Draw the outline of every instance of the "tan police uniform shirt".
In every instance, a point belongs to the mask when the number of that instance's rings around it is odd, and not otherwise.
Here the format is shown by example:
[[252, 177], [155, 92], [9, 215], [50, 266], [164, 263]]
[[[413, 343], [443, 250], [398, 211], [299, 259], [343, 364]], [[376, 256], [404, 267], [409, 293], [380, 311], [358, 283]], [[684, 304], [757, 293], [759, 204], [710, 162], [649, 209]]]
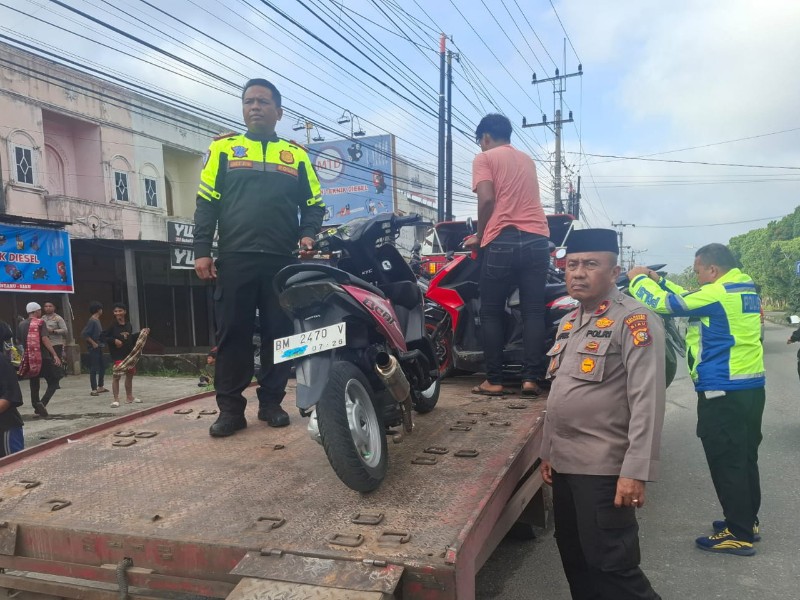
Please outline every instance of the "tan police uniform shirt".
[[555, 378], [548, 398], [540, 457], [551, 462], [552, 468], [558, 473], [619, 476], [646, 481], [656, 480], [658, 474], [660, 443], [665, 407], [665, 335], [662, 319], [613, 287], [608, 297], [593, 314], [584, 314], [581, 307], [561, 320], [553, 347], [549, 351], [548, 377]]

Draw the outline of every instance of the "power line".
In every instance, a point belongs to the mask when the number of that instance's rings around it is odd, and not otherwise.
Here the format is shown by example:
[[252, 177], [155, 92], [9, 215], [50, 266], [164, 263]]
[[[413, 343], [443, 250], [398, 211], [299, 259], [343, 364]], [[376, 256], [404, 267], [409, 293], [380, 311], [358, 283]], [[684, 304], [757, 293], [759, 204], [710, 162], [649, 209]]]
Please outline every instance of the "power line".
[[550, 0], [550, 4], [566, 37], [579, 63], [583, 63], [582, 62], [572, 42], [554, 5], [552, 0]]
[[[705, 161], [692, 161], [672, 159], [658, 159], [639, 156], [640, 157], [605, 154], [584, 153], [587, 156], [606, 158], [612, 158], [626, 160], [632, 160], [652, 162], [658, 162], [682, 164], [693, 164], [711, 166], [740, 167], [747, 168], [779, 169], [790, 170], [800, 170], [800, 167], [794, 166], [783, 166], [750, 164], [732, 163], [721, 163]], [[570, 152], [570, 154], [578, 154], [575, 152]]]
[[721, 226], [741, 224], [769, 221], [775, 220], [783, 218], [788, 215], [779, 215], [781, 216], [767, 217], [756, 219], [719, 223], [712, 223], [700, 225], [636, 225], [637, 228], [666, 229], [689, 228], [697, 228]]

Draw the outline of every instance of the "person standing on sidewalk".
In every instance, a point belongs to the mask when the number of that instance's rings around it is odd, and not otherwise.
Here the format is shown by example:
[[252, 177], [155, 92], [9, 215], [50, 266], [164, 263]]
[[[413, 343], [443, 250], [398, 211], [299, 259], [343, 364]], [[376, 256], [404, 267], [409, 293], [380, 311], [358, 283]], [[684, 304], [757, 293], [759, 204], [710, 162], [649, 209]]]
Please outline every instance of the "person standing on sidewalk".
[[43, 313], [42, 318], [45, 322], [47, 329], [47, 334], [57, 354], [63, 363], [64, 357], [64, 348], [68, 331], [66, 323], [62, 317], [56, 313], [56, 308], [54, 302], [46, 301], [43, 305]]
[[465, 248], [481, 248], [483, 256], [479, 284], [481, 300], [480, 315], [487, 380], [472, 389], [473, 393], [494, 396], [503, 394], [503, 351], [505, 342], [504, 323], [506, 302], [514, 287], [519, 287], [520, 306], [523, 322], [523, 343], [522, 396], [537, 396], [541, 391], [537, 383], [544, 375], [543, 362], [545, 333], [545, 287], [549, 258], [549, 228], [540, 199], [539, 187], [535, 164], [531, 158], [511, 145], [512, 126], [508, 118], [499, 114], [489, 114], [482, 119], [476, 129], [476, 141], [483, 151], [473, 160], [473, 189], [478, 195], [478, 232], [464, 241]]
[[686, 338], [687, 357], [698, 398], [697, 434], [702, 442], [714, 487], [725, 517], [712, 523], [714, 535], [697, 537], [695, 542], [700, 549], [711, 552], [750, 556], [756, 553], [753, 542], [760, 540], [758, 515], [761, 501], [758, 449], [762, 439], [761, 426], [765, 400], [765, 371], [761, 341], [760, 300], [753, 280], [739, 269], [732, 253], [724, 244], [712, 243], [697, 249], [693, 269], [702, 288], [691, 293], [646, 267], [636, 266], [628, 272], [631, 294], [644, 305], [661, 314], [690, 317]]
[[[36, 415], [44, 417], [49, 416], [46, 407], [59, 387], [61, 361], [54, 348], [47, 334], [45, 323], [41, 318], [41, 306], [35, 302], [29, 302], [26, 307], [28, 318], [24, 320], [18, 325], [17, 334], [18, 342], [23, 344], [24, 352], [19, 373], [20, 378], [30, 378], [31, 402]], [[47, 382], [47, 389], [41, 399], [39, 395], [41, 377]]]
[[[229, 436], [246, 427], [244, 390], [251, 382], [254, 372], [253, 344], [254, 317], [258, 308], [262, 349], [273, 348], [273, 339], [292, 334], [292, 323], [280, 306], [271, 282], [278, 271], [296, 261], [291, 254], [298, 248], [310, 250], [321, 227], [325, 210], [320, 185], [308, 155], [304, 149], [275, 135], [275, 125], [282, 116], [281, 96], [275, 85], [263, 79], [252, 79], [245, 84], [242, 96], [243, 115], [248, 131], [244, 134], [224, 134], [213, 141], [207, 154], [197, 195], [194, 238], [195, 270], [200, 280], [217, 281], [214, 295], [217, 319], [217, 358], [215, 384], [220, 415], [208, 432], [215, 437]], [[257, 394], [259, 403], [258, 418], [273, 427], [289, 426], [289, 415], [280, 407], [291, 370], [291, 362], [272, 364], [272, 352], [262, 352]], [[216, 228], [219, 234], [219, 258], [215, 261], [210, 257]]]
[[16, 371], [3, 350], [5, 344], [11, 340], [13, 333], [9, 325], [4, 322], [0, 322], [0, 458], [24, 449], [23, 420], [17, 408], [23, 404], [22, 395]]
[[[108, 346], [109, 354], [115, 366], [119, 365], [130, 353], [135, 346], [139, 333], [134, 333], [131, 323], [127, 319], [127, 306], [121, 302], [113, 304], [114, 323], [108, 329], [103, 332], [102, 339]], [[131, 367], [125, 371], [125, 390], [127, 403], [142, 403], [141, 399], [134, 397], [132, 386], [133, 377], [136, 373], [136, 367]], [[120, 406], [119, 399], [121, 373], [114, 372], [112, 383], [113, 400], [110, 406], [115, 408]]]
[[105, 367], [103, 357], [103, 349], [104, 343], [102, 339], [103, 328], [100, 319], [103, 312], [103, 307], [101, 303], [97, 301], [92, 301], [89, 306], [89, 311], [91, 316], [81, 334], [87, 345], [90, 374], [91, 396], [95, 396], [108, 391], [104, 386]]

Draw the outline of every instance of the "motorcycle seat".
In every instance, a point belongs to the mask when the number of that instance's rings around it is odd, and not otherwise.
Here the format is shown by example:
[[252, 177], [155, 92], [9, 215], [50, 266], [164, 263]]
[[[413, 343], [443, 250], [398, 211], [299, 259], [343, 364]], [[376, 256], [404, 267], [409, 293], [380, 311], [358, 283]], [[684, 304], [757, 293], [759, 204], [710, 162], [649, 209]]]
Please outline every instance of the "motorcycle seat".
[[330, 279], [340, 284], [353, 285], [367, 290], [382, 298], [386, 298], [385, 293], [377, 287], [368, 282], [342, 270], [326, 265], [293, 264], [282, 269], [275, 277], [272, 285], [279, 294], [288, 287], [302, 283]]

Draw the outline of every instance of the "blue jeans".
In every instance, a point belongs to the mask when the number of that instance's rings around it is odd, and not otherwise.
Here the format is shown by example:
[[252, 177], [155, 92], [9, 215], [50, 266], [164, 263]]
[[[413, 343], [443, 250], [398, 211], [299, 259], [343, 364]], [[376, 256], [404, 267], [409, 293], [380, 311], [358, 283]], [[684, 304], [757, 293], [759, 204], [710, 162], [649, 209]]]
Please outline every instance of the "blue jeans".
[[94, 392], [99, 387], [104, 387], [104, 379], [105, 369], [103, 357], [103, 351], [101, 347], [96, 348], [89, 348], [88, 353], [90, 372], [90, 380], [91, 388]]
[[523, 357], [522, 380], [534, 380], [543, 376], [545, 325], [545, 287], [549, 256], [549, 239], [541, 235], [520, 231], [512, 227], [507, 227], [484, 248], [479, 287], [481, 299], [480, 314], [483, 346], [488, 382], [495, 385], [502, 384], [503, 364], [503, 350], [506, 342], [505, 321], [505, 309], [507, 300], [514, 287], [518, 287], [520, 294], [520, 307], [523, 323]]

